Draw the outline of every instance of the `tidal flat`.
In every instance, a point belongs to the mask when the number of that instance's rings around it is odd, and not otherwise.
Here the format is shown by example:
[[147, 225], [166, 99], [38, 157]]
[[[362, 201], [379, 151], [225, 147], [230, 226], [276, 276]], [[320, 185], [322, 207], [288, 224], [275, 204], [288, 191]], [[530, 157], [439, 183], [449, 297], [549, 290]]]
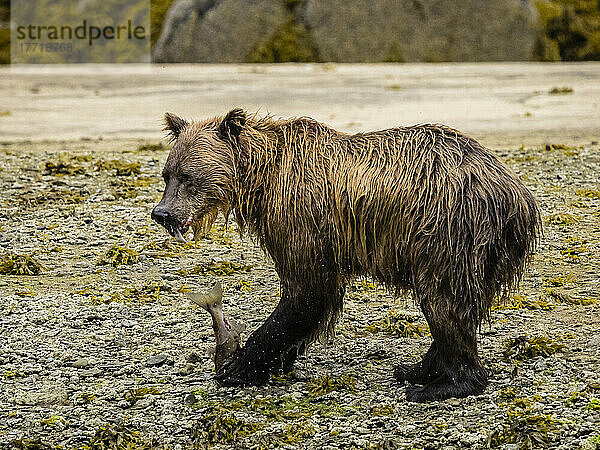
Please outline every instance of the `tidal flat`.
[[600, 148], [598, 141], [554, 142], [532, 146], [515, 143], [492, 146], [494, 153], [517, 173], [539, 200], [544, 232], [536, 254], [516, 293], [494, 306], [490, 320], [481, 327], [480, 346], [485, 365], [492, 371], [490, 386], [482, 396], [421, 404], [406, 403], [403, 386], [393, 379], [392, 368], [397, 361], [417, 361], [431, 343], [424, 318], [411, 297], [396, 298], [370, 279], [357, 279], [349, 286], [335, 338], [315, 343], [298, 362], [294, 374], [273, 378], [266, 387], [222, 388], [213, 380], [213, 363], [207, 353], [214, 343], [209, 316], [186, 299], [185, 291], [206, 291], [219, 279], [227, 314], [248, 327], [243, 339], [262, 323], [278, 302], [279, 286], [273, 264], [248, 235], [241, 238], [235, 225], [219, 219], [205, 239], [182, 246], [150, 220], [150, 211], [160, 198], [163, 186], [160, 174], [169, 149], [166, 141], [131, 139], [86, 139], [36, 142], [7, 141], [0, 144], [0, 377], [0, 446], [11, 448], [108, 448], [119, 443], [135, 448], [508, 448], [507, 443], [530, 448], [596, 449], [600, 443]]

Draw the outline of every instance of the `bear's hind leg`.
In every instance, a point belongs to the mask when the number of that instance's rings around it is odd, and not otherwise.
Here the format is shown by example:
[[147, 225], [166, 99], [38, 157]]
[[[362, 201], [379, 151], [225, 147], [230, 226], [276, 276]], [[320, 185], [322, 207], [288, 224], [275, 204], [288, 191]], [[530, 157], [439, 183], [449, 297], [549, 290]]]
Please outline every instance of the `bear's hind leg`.
[[477, 320], [472, 320], [468, 317], [459, 317], [449, 300], [443, 300], [438, 302], [426, 301], [422, 303], [423, 311], [428, 321], [433, 339], [431, 347], [420, 364], [415, 368], [406, 373], [414, 379], [404, 378], [410, 382], [415, 382], [424, 386], [408, 386], [406, 392], [408, 401], [420, 402], [442, 400], [453, 397], [461, 398], [482, 393], [488, 383], [488, 372], [483, 366], [479, 357], [477, 347]]

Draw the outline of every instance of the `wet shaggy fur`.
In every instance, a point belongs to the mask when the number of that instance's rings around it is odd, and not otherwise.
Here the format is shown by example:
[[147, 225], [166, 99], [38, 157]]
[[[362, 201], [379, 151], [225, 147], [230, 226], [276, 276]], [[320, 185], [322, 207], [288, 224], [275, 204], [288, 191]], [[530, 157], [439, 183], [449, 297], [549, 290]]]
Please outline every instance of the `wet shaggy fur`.
[[419, 364], [398, 366], [394, 374], [399, 381], [408, 381], [407, 398], [415, 402], [480, 394], [487, 385], [488, 375], [477, 353], [477, 329], [488, 316], [492, 300], [515, 287], [535, 246], [540, 220], [536, 201], [520, 180], [487, 149], [473, 139], [445, 126], [423, 125], [347, 135], [309, 118], [285, 120], [249, 117], [241, 110], [234, 110], [224, 117], [189, 123], [173, 115], [166, 115], [167, 126], [175, 142], [164, 171], [167, 186], [160, 207], [172, 213], [172, 227], [181, 226], [188, 215], [193, 215], [195, 225], [220, 211], [233, 213], [241, 229], [249, 230], [272, 258], [281, 280], [282, 300], [269, 318], [227, 362], [216, 378], [228, 386], [266, 383], [271, 373], [290, 370], [298, 353], [321, 333], [331, 331], [341, 312], [345, 285], [352, 276], [370, 276], [399, 293], [411, 291], [427, 319], [434, 342]]

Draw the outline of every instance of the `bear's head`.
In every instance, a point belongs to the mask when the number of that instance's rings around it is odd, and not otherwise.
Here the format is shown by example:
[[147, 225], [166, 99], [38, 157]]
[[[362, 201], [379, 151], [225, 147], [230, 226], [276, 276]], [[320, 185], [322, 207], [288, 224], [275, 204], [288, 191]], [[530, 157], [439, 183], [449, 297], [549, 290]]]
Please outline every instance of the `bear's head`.
[[235, 145], [246, 123], [246, 113], [240, 109], [234, 109], [224, 117], [209, 120], [202, 122], [189, 122], [171, 113], [166, 113], [164, 118], [167, 130], [172, 140], [173, 145], [164, 167], [162, 174], [166, 186], [161, 200], [151, 213], [151, 217], [180, 242], [186, 242], [191, 238], [188, 234], [191, 228], [195, 240], [210, 228], [219, 211], [228, 212], [231, 203], [232, 187], [235, 174]]

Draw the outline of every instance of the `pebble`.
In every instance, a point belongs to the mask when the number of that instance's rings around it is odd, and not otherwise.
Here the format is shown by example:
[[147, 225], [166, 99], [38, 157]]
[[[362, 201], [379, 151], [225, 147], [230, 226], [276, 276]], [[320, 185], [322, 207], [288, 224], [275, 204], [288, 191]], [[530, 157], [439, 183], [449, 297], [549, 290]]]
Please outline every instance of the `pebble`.
[[89, 362], [87, 358], [80, 358], [70, 364], [72, 367], [77, 368], [84, 368], [88, 366], [89, 364]]
[[97, 368], [93, 368], [85, 370], [84, 369], [81, 373], [81, 376], [84, 377], [97, 377], [101, 375], [103, 373], [101, 369]]
[[180, 369], [179, 368], [178, 374], [182, 376], [186, 376], [194, 372], [195, 368], [195, 366], [194, 364], [188, 363]]
[[[589, 392], [581, 403], [565, 406], [565, 397], [599, 379], [600, 335], [593, 308], [557, 305], [553, 311], [495, 311], [483, 328], [481, 356], [494, 373], [484, 394], [468, 399], [454, 399], [422, 405], [405, 402], [404, 387], [393, 380], [390, 367], [398, 360], [417, 361], [430, 345], [431, 337], [397, 339], [386, 334], [366, 332], [365, 328], [398, 307], [423, 320], [412, 300], [395, 300], [381, 288], [367, 295], [348, 287], [344, 308], [333, 344], [314, 343], [296, 365], [296, 379], [287, 383], [245, 388], [223, 388], [214, 381], [213, 363], [206, 354], [215, 342], [207, 317], [189, 306], [180, 289], [211, 288], [215, 275], [177, 275], [179, 269], [189, 270], [212, 261], [247, 261], [253, 265], [251, 272], [220, 277], [226, 295], [226, 315], [247, 324], [249, 332], [261, 325], [276, 304], [279, 283], [273, 265], [249, 239], [239, 240], [233, 229], [230, 249], [205, 239], [194, 249], [176, 245], [149, 217], [149, 205], [137, 202], [160, 198], [158, 176], [168, 152], [155, 153], [157, 184], [141, 190], [137, 200], [114, 199], [111, 175], [93, 170], [94, 178], [61, 176], [57, 188], [73, 190], [75, 180], [88, 189], [93, 200], [74, 205], [45, 203], [43, 208], [23, 207], [8, 203], [0, 209], [2, 249], [33, 254], [49, 269], [43, 277], [0, 277], [0, 328], [5, 339], [0, 339], [0, 405], [10, 413], [0, 423], [0, 449], [19, 437], [40, 437], [42, 441], [72, 449], [87, 444], [101, 426], [129, 421], [142, 436], [156, 441], [157, 448], [191, 448], [191, 437], [206, 409], [189, 406], [211, 404], [226, 406], [238, 401], [245, 405], [258, 398], [297, 403], [301, 419], [280, 419], [244, 406], [232, 412], [238, 419], [265, 424], [260, 437], [285, 430], [286, 425], [306, 422], [315, 429], [315, 435], [294, 446], [298, 448], [336, 448], [369, 445], [378, 448], [485, 448], [487, 432], [506, 423], [511, 400], [498, 398], [499, 389], [511, 386], [518, 397], [542, 396], [531, 407], [536, 414], [549, 414], [565, 423], [553, 447], [595, 449], [587, 444], [598, 431], [598, 413], [584, 408], [597, 393]], [[568, 345], [570, 351], [549, 358], [512, 363], [502, 361], [503, 339], [524, 334], [550, 336]], [[335, 391], [321, 398], [309, 398], [307, 384], [310, 379], [350, 371], [357, 379], [357, 392]], [[575, 198], [576, 187], [593, 185], [583, 176], [561, 170], [562, 178], [574, 182], [561, 192], [559, 208], [571, 200], [585, 201], [592, 206], [575, 210], [584, 219], [571, 230], [577, 236], [584, 224], [595, 223], [590, 216], [597, 201]], [[111, 245], [127, 246], [141, 253], [140, 263], [114, 268], [95, 264]], [[111, 296], [131, 288], [143, 289], [152, 280], [165, 285], [158, 298], [143, 302], [110, 302]], [[527, 271], [521, 287], [524, 296], [538, 296], [543, 279], [552, 273]], [[0, 196], [15, 165], [13, 156], [2, 154], [4, 171], [0, 170]], [[124, 398], [128, 390], [153, 387], [159, 392], [145, 395], [133, 406]], [[545, 244], [562, 245], [567, 235], [546, 225]], [[41, 426], [38, 420], [55, 415], [65, 418], [69, 428]], [[37, 176], [22, 189], [48, 190], [55, 176], [38, 181]], [[24, 159], [30, 167], [40, 167], [56, 153]], [[392, 415], [372, 417], [372, 406], [392, 405]], [[594, 269], [587, 263], [596, 257], [593, 252], [569, 270]], [[581, 276], [566, 289], [595, 288]], [[35, 293], [34, 297], [15, 296], [17, 282]], [[557, 209], [551, 196], [542, 196], [546, 213]], [[251, 282], [249, 292], [234, 289], [239, 280]], [[543, 247], [533, 266], [543, 267], [546, 251]], [[318, 406], [319, 414], [304, 414], [304, 405]], [[108, 153], [92, 155], [107, 160], [124, 156]], [[253, 444], [253, 437], [230, 446], [248, 447]], [[551, 181], [552, 169], [535, 189]], [[589, 166], [598, 167], [600, 160], [593, 160]], [[384, 444], [394, 438], [398, 445]]]
[[157, 355], [153, 355], [148, 358], [146, 364], [150, 367], [158, 367], [165, 363], [167, 360], [168, 356], [163, 354], [159, 354]]
[[50, 389], [39, 392], [29, 392], [24, 394], [19, 398], [17, 400], [17, 404], [24, 405], [39, 406], [68, 405], [69, 403], [68, 395], [65, 389]]
[[192, 393], [191, 392], [187, 394], [186, 394], [184, 398], [184, 404], [187, 405], [192, 405], [196, 403], [197, 401], [197, 400], [196, 396]]

